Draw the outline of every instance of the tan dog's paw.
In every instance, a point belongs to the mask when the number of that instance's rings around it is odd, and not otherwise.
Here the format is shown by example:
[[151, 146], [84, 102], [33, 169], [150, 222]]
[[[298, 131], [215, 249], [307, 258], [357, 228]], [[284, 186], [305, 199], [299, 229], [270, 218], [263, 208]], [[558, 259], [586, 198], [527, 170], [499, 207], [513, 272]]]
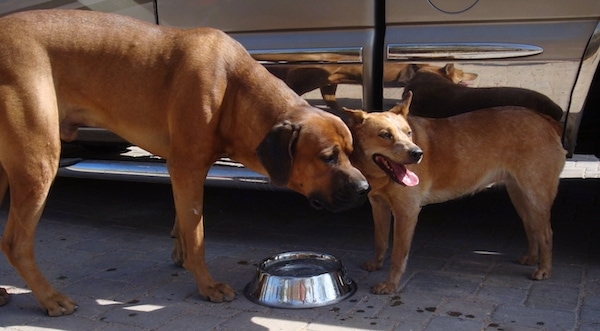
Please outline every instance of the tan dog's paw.
[[533, 280], [542, 280], [549, 279], [551, 276], [551, 271], [547, 270], [543, 268], [538, 268], [531, 276]]
[[396, 292], [396, 286], [397, 285], [386, 282], [381, 282], [371, 288], [371, 293], [376, 294], [391, 294]]
[[370, 260], [365, 262], [364, 262], [361, 267], [365, 270], [370, 272], [375, 271], [381, 269], [383, 263], [375, 260]]
[[2, 306], [6, 304], [9, 300], [9, 295], [7, 291], [3, 288], [0, 288], [0, 306]]
[[235, 297], [235, 291], [228, 285], [224, 283], [214, 283], [214, 284], [203, 289], [202, 289], [200, 294], [211, 302], [220, 303], [224, 301], [232, 301]]
[[519, 258], [519, 263], [523, 265], [533, 265], [537, 264], [538, 260], [538, 256], [537, 256], [525, 254]]
[[66, 296], [58, 292], [54, 292], [39, 301], [41, 307], [47, 311], [48, 315], [54, 317], [58, 316], [69, 315], [73, 313], [77, 308], [77, 306], [73, 300]]

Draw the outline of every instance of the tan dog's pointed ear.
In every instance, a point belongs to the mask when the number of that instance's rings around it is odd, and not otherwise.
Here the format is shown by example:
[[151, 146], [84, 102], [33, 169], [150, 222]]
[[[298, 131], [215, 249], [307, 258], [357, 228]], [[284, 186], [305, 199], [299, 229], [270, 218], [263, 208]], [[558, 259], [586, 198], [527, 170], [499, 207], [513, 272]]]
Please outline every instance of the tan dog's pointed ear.
[[290, 121], [285, 121], [274, 126], [267, 134], [256, 150], [257, 155], [261, 163], [267, 172], [273, 184], [280, 186], [285, 186], [289, 179], [293, 162], [293, 157], [296, 141], [297, 141], [300, 129], [299, 125], [291, 123]]
[[343, 111], [345, 112], [348, 117], [347, 121], [349, 126], [352, 126], [361, 124], [364, 122], [365, 112], [361, 110], [356, 110], [343, 107]]
[[391, 109], [389, 111], [404, 117], [407, 117], [409, 112], [411, 102], [412, 102], [413, 93], [409, 90], [408, 90], [404, 92], [402, 101]]

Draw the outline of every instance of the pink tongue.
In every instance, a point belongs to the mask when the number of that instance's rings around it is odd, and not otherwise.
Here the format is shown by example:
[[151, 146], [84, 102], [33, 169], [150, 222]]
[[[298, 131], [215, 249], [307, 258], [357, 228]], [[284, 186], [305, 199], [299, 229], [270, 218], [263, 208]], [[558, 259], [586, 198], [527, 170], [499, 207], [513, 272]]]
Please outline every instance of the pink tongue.
[[413, 172], [408, 169], [403, 165], [391, 162], [390, 162], [393, 168], [399, 182], [400, 182], [407, 186], [415, 186], [419, 184], [419, 177]]
[[404, 185], [409, 186], [415, 186], [419, 184], [419, 177], [413, 172], [405, 168], [405, 172], [403, 178], [402, 176], [401, 181]]

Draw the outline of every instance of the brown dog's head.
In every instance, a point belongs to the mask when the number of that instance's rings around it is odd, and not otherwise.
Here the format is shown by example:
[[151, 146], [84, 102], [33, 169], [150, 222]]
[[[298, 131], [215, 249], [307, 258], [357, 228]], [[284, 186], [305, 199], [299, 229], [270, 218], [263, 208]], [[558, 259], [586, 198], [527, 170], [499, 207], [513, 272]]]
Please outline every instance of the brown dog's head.
[[424, 152], [412, 140], [412, 132], [407, 119], [410, 103], [412, 99], [412, 92], [408, 91], [403, 102], [386, 112], [379, 112], [367, 113], [361, 110], [344, 109], [349, 116], [349, 126], [355, 140], [355, 149], [352, 159], [359, 169], [369, 177], [380, 177], [385, 175], [397, 183], [407, 186], [413, 186], [419, 183], [418, 176], [406, 168], [406, 164], [420, 163]]
[[274, 126], [259, 145], [256, 151], [259, 159], [274, 184], [287, 187], [304, 195], [308, 198], [312, 206], [319, 209], [323, 208], [333, 211], [339, 211], [358, 206], [365, 201], [369, 188], [366, 178], [350, 163], [349, 156], [353, 152], [352, 137], [349, 130], [339, 118], [325, 112], [314, 110], [302, 113], [296, 121], [285, 121]]

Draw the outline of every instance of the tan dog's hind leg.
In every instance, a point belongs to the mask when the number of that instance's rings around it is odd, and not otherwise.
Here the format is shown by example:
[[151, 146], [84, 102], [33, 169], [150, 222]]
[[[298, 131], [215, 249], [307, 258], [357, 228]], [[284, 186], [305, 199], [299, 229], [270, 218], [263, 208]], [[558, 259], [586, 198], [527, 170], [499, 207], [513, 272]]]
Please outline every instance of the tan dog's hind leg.
[[25, 281], [40, 305], [51, 317], [72, 313], [77, 308], [71, 299], [55, 290], [44, 277], [37, 266], [34, 257], [34, 234], [43, 210], [49, 190], [57, 171], [60, 152], [58, 113], [55, 100], [51, 97], [54, 93], [43, 93], [43, 86], [29, 87], [37, 91], [40, 99], [20, 98], [20, 94], [9, 88], [0, 91], [5, 103], [0, 105], [0, 161], [7, 176], [10, 188], [10, 204], [8, 217], [1, 243], [2, 250], [11, 264]]
[[202, 171], [198, 169], [199, 165], [189, 161], [189, 154], [180, 161], [174, 162], [176, 158], [169, 159], [168, 164], [173, 190], [177, 217], [174, 229], [176, 240], [176, 246], [181, 249], [184, 268], [190, 271], [194, 277], [201, 295], [213, 302], [231, 301], [235, 296], [234, 290], [227, 284], [215, 282], [209, 272], [205, 262], [205, 250], [203, 220], [203, 202], [204, 180], [211, 163], [206, 164]]
[[527, 190], [522, 188], [514, 181], [507, 181], [506, 185], [507, 191], [513, 204], [523, 223], [528, 241], [528, 252], [519, 258], [521, 264], [533, 265], [538, 263], [538, 267], [532, 275], [532, 278], [536, 280], [550, 279], [552, 270], [552, 241], [553, 233], [551, 227], [551, 208], [557, 192], [557, 183], [547, 179], [546, 183], [527, 184]]

